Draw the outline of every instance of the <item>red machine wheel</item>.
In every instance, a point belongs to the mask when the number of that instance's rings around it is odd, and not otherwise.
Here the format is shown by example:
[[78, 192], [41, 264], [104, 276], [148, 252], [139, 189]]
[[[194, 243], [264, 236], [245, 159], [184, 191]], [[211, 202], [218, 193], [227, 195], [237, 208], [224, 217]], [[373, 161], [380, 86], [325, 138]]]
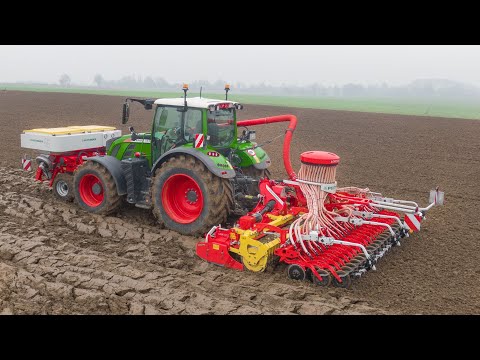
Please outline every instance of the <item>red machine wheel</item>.
[[194, 157], [183, 154], [179, 154], [169, 159], [158, 168], [152, 181], [151, 195], [154, 215], [161, 225], [185, 235], [197, 235], [202, 236], [210, 230], [212, 226], [224, 223], [233, 206], [233, 190], [230, 181], [213, 175], [203, 163]]
[[102, 183], [98, 177], [92, 174], [86, 174], [80, 179], [79, 186], [78, 190], [81, 198], [89, 207], [97, 207], [103, 202], [104, 198], [104, 192]]
[[77, 168], [74, 174], [74, 187], [75, 199], [80, 206], [87, 211], [99, 214], [109, 214], [118, 208], [121, 204], [122, 198], [118, 195], [115, 181], [107, 169], [98, 163], [88, 161]]
[[201, 214], [203, 207], [203, 195], [199, 185], [191, 176], [184, 174], [174, 174], [166, 180], [163, 186], [161, 196], [164, 209], [170, 218], [176, 222], [183, 224], [188, 224], [193, 222], [198, 219]]

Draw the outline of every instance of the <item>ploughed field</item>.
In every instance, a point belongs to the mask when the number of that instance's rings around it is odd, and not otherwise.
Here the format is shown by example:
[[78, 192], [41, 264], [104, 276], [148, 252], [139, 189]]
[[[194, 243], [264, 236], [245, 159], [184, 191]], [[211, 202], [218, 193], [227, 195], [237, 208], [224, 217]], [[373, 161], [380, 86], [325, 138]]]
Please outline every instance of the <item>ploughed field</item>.
[[[29, 128], [95, 124], [115, 126], [127, 134], [130, 124], [138, 131], [149, 131], [153, 114], [133, 103], [129, 125], [120, 125], [122, 97], [72, 94], [0, 91], [0, 130], [2, 134], [0, 157], [0, 313], [7, 314], [480, 314], [480, 308], [480, 195], [478, 189], [480, 178], [480, 121], [247, 105], [239, 114], [240, 119], [263, 117], [291, 113], [298, 117], [299, 123], [293, 138], [291, 153], [295, 170], [300, 168], [299, 154], [308, 150], [334, 151], [341, 159], [337, 171], [338, 185], [368, 187], [387, 196], [427, 203], [429, 190], [439, 185], [446, 195], [445, 207], [432, 208], [423, 224], [421, 232], [403, 240], [401, 247], [395, 247], [378, 262], [377, 269], [354, 281], [351, 289], [321, 288], [307, 282], [296, 282], [287, 278], [283, 264], [265, 273], [240, 272], [208, 264], [195, 256], [195, 243], [201, 239], [186, 236], [158, 227], [150, 211], [126, 205], [114, 216], [99, 216], [84, 212], [75, 205], [56, 202], [47, 185], [34, 182], [34, 174], [22, 172], [20, 158], [25, 153], [36, 154], [20, 148], [20, 132]], [[264, 147], [272, 159], [271, 175], [276, 179], [285, 178], [281, 152], [285, 123], [255, 127], [259, 144], [277, 138]]]

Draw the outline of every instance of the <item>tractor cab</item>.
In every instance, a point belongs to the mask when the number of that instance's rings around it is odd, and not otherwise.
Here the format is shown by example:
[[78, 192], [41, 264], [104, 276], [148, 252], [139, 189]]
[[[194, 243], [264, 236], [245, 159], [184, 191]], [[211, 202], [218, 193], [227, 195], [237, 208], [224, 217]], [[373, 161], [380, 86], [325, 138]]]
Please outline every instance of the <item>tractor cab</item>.
[[190, 155], [199, 158], [212, 169], [220, 170], [220, 176], [230, 177], [234, 176], [230, 171], [259, 178], [267, 175], [266, 170], [270, 165], [270, 159], [263, 149], [253, 142], [256, 133], [247, 129], [238, 135], [237, 126], [237, 110], [244, 109], [240, 103], [228, 100], [229, 85], [225, 85], [225, 100], [196, 97], [187, 98], [188, 85], [183, 85], [184, 96], [176, 98], [144, 99], [127, 98], [123, 106], [122, 124], [127, 124], [129, 116], [129, 102], [135, 101], [142, 104], [146, 110], [154, 110], [153, 123], [150, 133], [136, 133], [131, 126], [131, 134], [118, 138], [107, 144], [107, 154], [121, 160], [127, 159], [138, 155], [146, 160], [152, 172], [167, 159], [174, 152], [187, 152], [196, 151]]
[[209, 148], [223, 153], [222, 149], [228, 149], [234, 146], [237, 140], [236, 121], [236, 110], [242, 106], [234, 102], [195, 97], [188, 99], [187, 106], [183, 105], [183, 99], [175, 98], [159, 99], [154, 102], [156, 106], [152, 131], [152, 159], [154, 160], [168, 151], [181, 146], [185, 146], [203, 150]]
[[214, 150], [226, 155], [237, 144], [236, 110], [244, 107], [237, 102], [227, 101], [229, 86], [225, 87], [226, 93], [225, 100], [211, 99], [199, 97], [187, 98], [188, 85], [183, 85], [184, 97], [174, 98], [146, 99], [127, 98], [123, 106], [122, 124], [127, 124], [129, 117], [130, 102], [137, 102], [143, 105], [146, 110], [154, 110], [153, 121], [151, 133], [137, 133], [130, 127], [131, 134], [116, 139], [107, 145], [107, 153], [121, 160], [139, 153], [148, 160], [149, 166], [154, 166], [155, 162], [170, 150], [181, 148], [193, 148], [204, 152]]
[[176, 98], [144, 99], [127, 98], [123, 106], [122, 124], [126, 124], [129, 117], [129, 101], [139, 102], [148, 110], [154, 110], [153, 123], [150, 133], [137, 133], [131, 128], [131, 135], [126, 135], [107, 144], [107, 154], [121, 160], [128, 159], [137, 155], [146, 160], [152, 172], [171, 156], [176, 156], [180, 153], [187, 153], [191, 156], [198, 158], [217, 176], [228, 178], [242, 176], [250, 176], [257, 178], [268, 176], [268, 168], [271, 164], [270, 159], [263, 149], [255, 142], [255, 131], [251, 131], [246, 128], [240, 135], [237, 130], [237, 110], [244, 109], [240, 103], [228, 100], [229, 85], [225, 85], [225, 100], [204, 98], [203, 96], [187, 98], [188, 85], [183, 85], [184, 96]]

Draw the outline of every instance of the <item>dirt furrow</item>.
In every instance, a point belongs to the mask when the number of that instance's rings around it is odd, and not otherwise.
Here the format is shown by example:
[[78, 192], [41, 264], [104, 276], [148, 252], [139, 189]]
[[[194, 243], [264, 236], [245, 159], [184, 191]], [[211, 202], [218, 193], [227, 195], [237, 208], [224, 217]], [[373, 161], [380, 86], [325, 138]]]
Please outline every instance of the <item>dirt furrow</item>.
[[[283, 282], [276, 282], [274, 277], [265, 282], [267, 274], [245, 274], [238, 282], [238, 273], [205, 263], [195, 257], [194, 249], [197, 239], [179, 235], [171, 231], [157, 228], [148, 217], [142, 222], [136, 223], [129, 219], [128, 213], [142, 210], [125, 208], [122, 217], [104, 217], [83, 212], [71, 204], [58, 203], [43, 184], [36, 183], [26, 174], [14, 170], [0, 169], [0, 184], [9, 184], [6, 190], [0, 194], [0, 258], [2, 262], [0, 294], [2, 311], [6, 313], [68, 313], [195, 314], [265, 314], [288, 313], [294, 314], [311, 313], [320, 314], [345, 313], [382, 313], [362, 302], [345, 296], [338, 298], [327, 294], [317, 294], [316, 288]], [[38, 196], [26, 195], [25, 189], [37, 189], [27, 192]]]

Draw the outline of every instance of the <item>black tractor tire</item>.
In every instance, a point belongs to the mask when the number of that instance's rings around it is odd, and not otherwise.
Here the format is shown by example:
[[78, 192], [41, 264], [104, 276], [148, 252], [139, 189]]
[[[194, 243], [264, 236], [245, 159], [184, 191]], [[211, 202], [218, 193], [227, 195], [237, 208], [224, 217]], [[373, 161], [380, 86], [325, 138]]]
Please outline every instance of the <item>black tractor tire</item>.
[[271, 174], [269, 170], [267, 169], [257, 169], [252, 165], [241, 169], [243, 173], [243, 174], [247, 176], [254, 177], [252, 178], [258, 179], [267, 177], [269, 179], [271, 178]]
[[[87, 161], [78, 167], [74, 173], [74, 193], [76, 201], [80, 207], [89, 212], [97, 214], [104, 214], [102, 215], [110, 214], [119, 208], [122, 203], [122, 197], [118, 195], [117, 188], [114, 178], [106, 168], [100, 164], [92, 161]], [[80, 188], [80, 183], [83, 177], [92, 175], [99, 179], [101, 186], [101, 190], [103, 193], [103, 199], [95, 206], [86, 202], [82, 196], [82, 191]]]
[[55, 197], [60, 200], [66, 202], [73, 202], [75, 197], [73, 187], [73, 175], [68, 173], [58, 173], [55, 177], [54, 181], [52, 185], [52, 190]]
[[[152, 181], [151, 194], [153, 209], [153, 213], [160, 225], [185, 235], [202, 236], [209, 231], [214, 225], [218, 225], [225, 222], [228, 215], [233, 209], [233, 189], [230, 180], [219, 177], [210, 172], [204, 164], [199, 160], [191, 156], [185, 155], [178, 155], [169, 159], [156, 170]], [[182, 223], [170, 217], [165, 209], [162, 197], [162, 190], [167, 180], [175, 175], [185, 175], [193, 179], [201, 192], [203, 200], [203, 208], [196, 219], [188, 223]]]

